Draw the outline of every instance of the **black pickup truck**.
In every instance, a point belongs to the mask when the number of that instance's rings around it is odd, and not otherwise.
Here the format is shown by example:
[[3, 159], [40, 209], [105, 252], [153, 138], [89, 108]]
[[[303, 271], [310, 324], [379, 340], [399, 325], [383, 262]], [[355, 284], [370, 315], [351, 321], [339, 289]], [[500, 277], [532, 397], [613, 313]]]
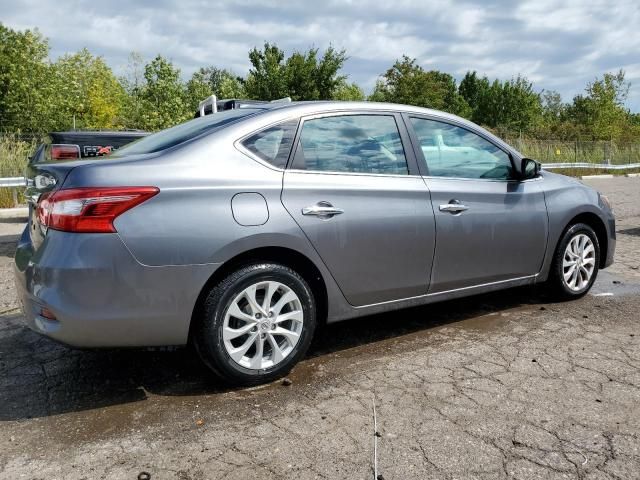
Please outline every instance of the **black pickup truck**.
[[29, 162], [30, 164], [64, 160], [85, 159], [93, 157], [102, 157], [123, 146], [149, 134], [143, 131], [130, 131], [80, 131], [52, 132], [48, 134], [43, 144], [38, 147]]
[[29, 159], [25, 173], [26, 181], [26, 188], [24, 195], [29, 207], [29, 216], [35, 215], [35, 206], [42, 190], [51, 189], [55, 183], [54, 178], [48, 171], [52, 168], [63, 169], [70, 169], [73, 163], [64, 166], [64, 163], [80, 160], [93, 160], [98, 161], [115, 150], [134, 141], [149, 135], [147, 131], [80, 131], [52, 132], [48, 134], [43, 143], [38, 146], [34, 153]]

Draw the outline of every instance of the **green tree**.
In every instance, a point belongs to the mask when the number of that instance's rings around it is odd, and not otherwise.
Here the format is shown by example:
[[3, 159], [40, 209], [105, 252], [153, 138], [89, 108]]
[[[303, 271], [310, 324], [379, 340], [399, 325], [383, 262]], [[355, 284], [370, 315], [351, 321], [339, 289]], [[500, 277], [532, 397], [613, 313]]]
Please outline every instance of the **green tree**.
[[335, 100], [348, 101], [362, 101], [366, 98], [364, 93], [362, 89], [355, 83], [349, 83], [345, 81], [340, 83], [336, 89], [334, 93], [332, 98]]
[[180, 77], [180, 70], [173, 66], [172, 62], [159, 55], [145, 66], [144, 75], [145, 83], [142, 93], [143, 114], [141, 119], [142, 123], [141, 127], [150, 130], [157, 130], [167, 128], [193, 117], [193, 111], [189, 109], [185, 86]]
[[549, 90], [547, 91], [543, 91], [541, 95], [541, 100], [543, 115], [547, 123], [554, 123], [562, 121], [566, 116], [567, 105], [563, 103], [561, 95], [557, 91]]
[[49, 48], [47, 42], [37, 30], [16, 31], [0, 24], [0, 128], [4, 130], [42, 131], [47, 128], [56, 112], [52, 111], [48, 104], [53, 92], [49, 82], [50, 65], [48, 59]]
[[517, 77], [503, 83], [502, 88], [499, 115], [496, 126], [504, 128], [510, 131], [528, 132], [533, 130], [539, 125], [542, 115], [542, 107], [540, 95], [533, 90], [533, 85], [525, 77], [518, 75]]
[[305, 53], [295, 52], [286, 60], [283, 71], [285, 76], [286, 94], [294, 100], [317, 100], [321, 97], [316, 80], [318, 62], [317, 57], [317, 49], [312, 49]]
[[[337, 90], [347, 79], [346, 75], [338, 75], [347, 59], [346, 50], [336, 50], [330, 45], [322, 56], [321, 60], [316, 64], [314, 74], [316, 86], [318, 93], [318, 100], [329, 100], [333, 98]], [[312, 98], [300, 98], [300, 100], [312, 100]], [[315, 52], [317, 57], [317, 49]]]
[[125, 97], [122, 114], [122, 121], [124, 126], [128, 128], [141, 128], [143, 122], [142, 117], [143, 101], [142, 96], [145, 84], [144, 75], [144, 60], [141, 54], [137, 52], [130, 52], [128, 59], [128, 63], [126, 69], [126, 74], [120, 78], [120, 82], [125, 91]]
[[560, 93], [550, 90], [541, 92], [542, 118], [540, 128], [536, 131], [535, 135], [542, 138], [548, 138], [566, 140], [574, 140], [579, 133], [574, 124], [568, 120], [568, 105], [562, 99]]
[[186, 85], [186, 99], [189, 109], [195, 112], [197, 109], [199, 102], [213, 94], [213, 91], [209, 80], [203, 70], [205, 69], [201, 69], [193, 73]]
[[250, 51], [249, 56], [252, 66], [245, 84], [246, 92], [249, 98], [264, 100], [273, 100], [285, 97], [290, 97], [294, 100], [328, 100], [333, 98], [346, 80], [346, 76], [339, 74], [347, 58], [344, 50], [337, 50], [330, 46], [320, 57], [318, 49], [312, 48], [304, 52], [295, 52], [285, 60], [285, 53], [274, 44], [265, 43], [263, 50], [254, 49]]
[[460, 94], [465, 100], [469, 106], [472, 112], [472, 118], [476, 116], [483, 98], [486, 96], [490, 86], [489, 80], [486, 76], [481, 78], [478, 77], [476, 71], [470, 72], [468, 71], [463, 78], [460, 83], [458, 90]]
[[628, 94], [630, 85], [625, 79], [625, 72], [621, 70], [616, 73], [605, 73], [602, 79], [597, 78], [586, 86], [586, 94], [574, 97], [573, 102], [568, 109], [568, 115], [575, 124], [582, 127], [584, 134], [591, 136], [594, 140], [617, 139], [624, 136], [626, 127], [631, 123], [630, 112], [623, 106]]
[[67, 129], [72, 127], [94, 129], [117, 128], [121, 126], [122, 121], [120, 117], [125, 100], [125, 93], [124, 89], [102, 58], [93, 56], [86, 48], [74, 54], [67, 54], [58, 59], [52, 67], [52, 74], [48, 82], [54, 86], [55, 95], [51, 98], [51, 102], [57, 114], [52, 126], [56, 129]]
[[200, 101], [214, 93], [219, 99], [238, 98], [247, 98], [242, 79], [228, 70], [211, 66], [209, 67], [201, 68], [194, 73], [186, 85], [188, 102], [190, 109], [195, 111]]
[[392, 66], [378, 81], [370, 99], [374, 101], [381, 101], [406, 104], [441, 110], [467, 117], [471, 112], [469, 105], [463, 97], [459, 94], [455, 79], [449, 74], [433, 70], [426, 71], [412, 59], [405, 55]]
[[284, 52], [274, 44], [265, 43], [262, 51], [254, 47], [249, 53], [249, 58], [253, 68], [250, 69], [245, 86], [249, 98], [264, 100], [272, 100], [288, 96], [288, 91], [286, 81], [284, 57]]
[[214, 91], [219, 98], [238, 98], [240, 99], [247, 98], [247, 94], [245, 90], [244, 81], [241, 77], [236, 76], [226, 70], [226, 72], [221, 78], [217, 87], [214, 87]]
[[496, 79], [492, 82], [485, 76], [480, 78], [475, 71], [466, 73], [460, 84], [459, 92], [471, 109], [470, 117], [472, 121], [491, 128], [512, 132], [530, 132], [539, 126], [542, 118], [543, 109], [540, 95], [533, 90], [533, 85], [525, 77], [519, 76], [504, 82]]

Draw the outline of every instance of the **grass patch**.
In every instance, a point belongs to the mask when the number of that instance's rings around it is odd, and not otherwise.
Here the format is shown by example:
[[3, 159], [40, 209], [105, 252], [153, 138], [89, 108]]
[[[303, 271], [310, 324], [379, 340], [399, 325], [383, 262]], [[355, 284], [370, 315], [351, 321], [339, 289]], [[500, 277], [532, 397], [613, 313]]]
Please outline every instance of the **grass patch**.
[[[16, 177], [24, 175], [29, 156], [33, 153], [38, 143], [35, 139], [25, 140], [18, 135], [14, 134], [4, 134], [0, 136], [0, 177]], [[10, 208], [16, 206], [16, 198], [18, 202], [22, 201], [22, 188], [8, 188], [0, 187], [0, 208]]]
[[22, 140], [19, 135], [11, 134], [0, 135], [0, 177], [4, 177], [23, 176], [30, 155], [32, 154], [38, 143], [36, 140]]
[[17, 206], [22, 200], [22, 189], [16, 188], [0, 188], [0, 208], [12, 208]]

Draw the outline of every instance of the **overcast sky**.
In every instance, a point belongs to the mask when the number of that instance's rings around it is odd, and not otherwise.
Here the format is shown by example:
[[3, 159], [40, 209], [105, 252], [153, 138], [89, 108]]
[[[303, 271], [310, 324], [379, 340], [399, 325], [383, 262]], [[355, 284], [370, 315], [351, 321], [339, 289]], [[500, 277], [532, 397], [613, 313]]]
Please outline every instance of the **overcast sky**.
[[520, 73], [532, 80], [536, 88], [558, 90], [566, 101], [584, 90], [586, 83], [608, 71], [625, 70], [632, 87], [627, 105], [634, 111], [640, 111], [640, 1], [563, 0], [492, 1], [404, 0], [369, 1], [365, 0], [292, 2], [268, 0], [209, 1], [205, 0], [126, 0], [103, 1], [81, 0], [0, 0], [0, 21], [14, 29], [37, 28], [50, 40], [52, 58], [86, 47], [95, 54], [102, 55], [118, 75], [124, 72], [129, 52], [138, 50], [147, 60], [159, 53], [172, 59], [186, 78], [200, 66], [214, 65], [229, 68], [244, 76], [249, 68], [247, 50], [266, 41], [275, 42], [288, 53], [314, 46], [323, 49], [330, 44], [346, 49], [350, 58], [344, 70], [369, 93], [377, 77], [403, 54], [415, 57], [424, 68], [445, 71], [460, 79], [468, 69], [493, 77], [508, 79]]

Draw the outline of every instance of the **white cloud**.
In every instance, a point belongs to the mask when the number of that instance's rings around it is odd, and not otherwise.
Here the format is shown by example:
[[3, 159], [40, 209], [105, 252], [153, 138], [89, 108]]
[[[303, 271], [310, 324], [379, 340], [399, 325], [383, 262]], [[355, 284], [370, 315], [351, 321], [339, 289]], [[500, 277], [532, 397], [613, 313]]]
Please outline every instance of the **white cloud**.
[[636, 0], [620, 0], [616, 2], [570, 0], [480, 1], [455, 2], [451, 0], [398, 0], [383, 3], [372, 0], [334, 0], [323, 2], [297, 2], [277, 0], [245, 0], [205, 2], [198, 0], [158, 0], [95, 2], [88, 0], [24, 0], [20, 1], [0, 0], [3, 24], [20, 29], [38, 27], [50, 40], [53, 56], [87, 47], [93, 52], [104, 56], [119, 74], [123, 72], [129, 52], [138, 51], [148, 59], [160, 53], [172, 59], [187, 76], [198, 67], [212, 64], [245, 74], [249, 67], [247, 50], [266, 41], [275, 42], [289, 52], [313, 47], [326, 48], [329, 44], [346, 49], [350, 58], [345, 70], [367, 89], [372, 88], [376, 78], [403, 54], [415, 57], [422, 66], [449, 72], [459, 77], [469, 70], [505, 79], [521, 74], [527, 76], [538, 89], [558, 89], [567, 100], [583, 90], [587, 82], [606, 72], [624, 68], [633, 84], [628, 104], [636, 111], [640, 110], [640, 37], [636, 26], [640, 24], [640, 7]]

